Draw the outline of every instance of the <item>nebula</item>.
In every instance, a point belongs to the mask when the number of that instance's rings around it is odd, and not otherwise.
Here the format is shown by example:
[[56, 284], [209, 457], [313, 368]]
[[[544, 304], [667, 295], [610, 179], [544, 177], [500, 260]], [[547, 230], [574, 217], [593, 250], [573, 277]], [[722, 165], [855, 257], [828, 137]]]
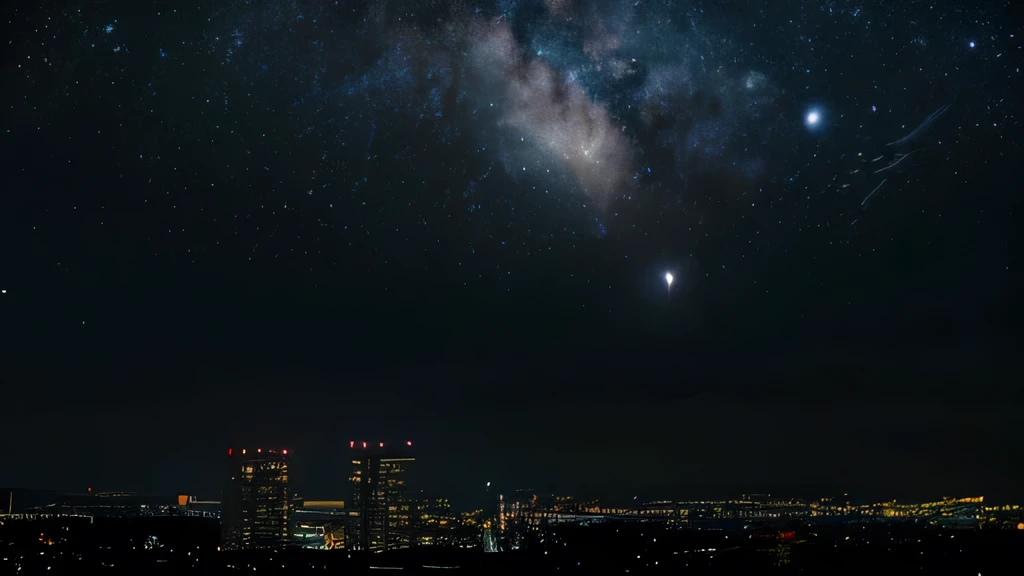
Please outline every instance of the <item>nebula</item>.
[[565, 164], [577, 178], [583, 191], [599, 204], [604, 204], [627, 184], [631, 175], [634, 153], [620, 123], [615, 122], [607, 108], [589, 97], [572, 74], [561, 73], [540, 58], [525, 58], [513, 36], [511, 28], [504, 22], [479, 22], [473, 28], [471, 61], [477, 72], [500, 87], [501, 125], [520, 134], [556, 160]]

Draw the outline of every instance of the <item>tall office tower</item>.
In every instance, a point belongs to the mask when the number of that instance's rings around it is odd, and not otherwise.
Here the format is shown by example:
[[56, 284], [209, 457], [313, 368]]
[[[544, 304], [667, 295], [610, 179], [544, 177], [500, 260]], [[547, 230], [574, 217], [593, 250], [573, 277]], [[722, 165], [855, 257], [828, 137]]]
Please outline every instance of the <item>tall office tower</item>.
[[354, 527], [355, 531], [351, 549], [381, 552], [409, 547], [414, 540], [415, 514], [410, 487], [411, 476], [415, 459], [412, 455], [412, 441], [395, 446], [382, 442], [350, 442], [352, 500], [354, 509], [358, 514], [358, 521]]
[[232, 550], [281, 547], [290, 543], [290, 511], [288, 493], [288, 450], [250, 449], [235, 450], [228, 448], [228, 466], [222, 501], [221, 536], [221, 550]]
[[485, 486], [484, 493], [484, 505], [482, 511], [482, 541], [484, 552], [500, 552], [499, 510], [499, 495], [496, 489], [492, 487], [492, 483], [488, 481]]

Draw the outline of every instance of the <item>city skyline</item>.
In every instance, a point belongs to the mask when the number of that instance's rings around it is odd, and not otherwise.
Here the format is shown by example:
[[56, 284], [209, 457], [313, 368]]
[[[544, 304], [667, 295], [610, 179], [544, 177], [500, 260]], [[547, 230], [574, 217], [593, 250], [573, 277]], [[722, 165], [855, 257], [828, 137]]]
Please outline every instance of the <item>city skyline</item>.
[[[412, 440], [397, 442], [350, 440], [346, 454], [347, 479], [337, 492], [348, 494], [346, 498], [310, 499], [293, 489], [290, 463], [294, 449], [227, 447], [220, 501], [203, 500], [182, 491], [173, 498], [89, 489], [86, 494], [62, 494], [33, 490], [7, 490], [8, 510], [0, 513], [0, 527], [5, 521], [32, 522], [120, 519], [194, 517], [219, 523], [218, 552], [250, 555], [262, 551], [306, 550], [341, 551], [394, 557], [394, 553], [414, 550], [474, 550], [495, 553], [568, 545], [573, 528], [595, 532], [597, 525], [646, 526], [669, 533], [710, 531], [785, 542], [803, 542], [796, 534], [812, 531], [887, 526], [939, 530], [1024, 531], [1024, 510], [1019, 503], [994, 502], [980, 494], [947, 496], [937, 500], [909, 502], [894, 499], [864, 503], [849, 494], [831, 495], [744, 493], [721, 499], [675, 497], [617, 503], [565, 493], [556, 494], [530, 488], [510, 488], [488, 480], [478, 487], [481, 507], [462, 511], [449, 498], [464, 499], [467, 494], [441, 495], [421, 489], [417, 471], [419, 459]], [[38, 540], [52, 546], [44, 528]], [[779, 556], [781, 564], [788, 563], [788, 552]], [[146, 545], [155, 548], [156, 539]]]
[[[439, 569], [472, 573], [584, 573], [685, 571], [689, 573], [863, 573], [878, 566], [931, 573], [996, 573], [1016, 563], [1024, 530], [1024, 509], [1019, 505], [992, 505], [979, 496], [911, 504], [890, 502], [859, 506], [827, 499], [807, 501], [746, 493], [725, 501], [663, 501], [639, 503], [624, 508], [526, 491], [498, 495], [497, 509], [458, 513], [451, 510], [446, 499], [417, 497], [407, 501], [415, 519], [389, 537], [387, 524], [371, 546], [363, 546], [358, 535], [364, 509], [348, 510], [341, 502], [292, 499], [287, 509], [293, 513], [286, 530], [265, 531], [257, 538], [225, 539], [225, 528], [238, 525], [229, 505], [221, 514], [208, 503], [180, 494], [176, 502], [100, 491], [85, 495], [58, 495], [47, 504], [43, 495], [18, 492], [18, 510], [0, 514], [0, 542], [6, 549], [0, 564], [20, 573], [80, 571], [90, 566], [130, 574], [202, 569], [208, 573], [287, 570], [291, 573], [321, 573], [329, 569], [351, 573], [376, 573], [380, 570], [404, 570], [408, 573], [435, 573]], [[260, 514], [240, 525], [260, 529]], [[272, 488], [256, 474], [250, 486]], [[239, 464], [273, 461], [265, 454]]]
[[[1024, 508], [1019, 504], [991, 502], [980, 495], [943, 498], [935, 501], [858, 503], [848, 496], [811, 498], [761, 494], [741, 494], [718, 500], [663, 499], [655, 501], [632, 501], [625, 506], [523, 489], [488, 493], [494, 496], [494, 506], [462, 512], [453, 509], [448, 499], [407, 490], [405, 471], [374, 473], [373, 483], [380, 481], [389, 487], [360, 496], [361, 489], [353, 479], [352, 502], [308, 500], [287, 492], [287, 476], [276, 478], [279, 470], [288, 471], [279, 455], [234, 460], [244, 478], [228, 477], [222, 501], [204, 501], [182, 493], [172, 499], [121, 492], [91, 492], [87, 494], [64, 494], [35, 490], [2, 490], [10, 508], [0, 512], [0, 518], [25, 522], [50, 518], [130, 518], [187, 516], [215, 519], [220, 527], [219, 549], [226, 551], [270, 549], [295, 546], [381, 553], [411, 548], [452, 545], [454, 539], [489, 552], [525, 547], [527, 533], [563, 524], [583, 526], [608, 522], [654, 522], [673, 529], [704, 529], [757, 530], [760, 524], [786, 529], [815, 525], [900, 523], [906, 522], [960, 529], [1004, 529], [1024, 531]], [[365, 462], [354, 463], [353, 470], [366, 469]], [[393, 484], [401, 490], [389, 496]], [[265, 469], [255, 470], [251, 464], [263, 465]]]
[[[431, 478], [402, 471], [402, 485], [409, 498], [442, 498], [454, 500], [454, 509], [465, 511], [486, 509], [487, 495], [507, 495], [521, 492], [533, 494], [562, 495], [580, 502], [605, 502], [611, 507], [627, 508], [631, 505], [662, 501], [689, 502], [713, 501], [718, 502], [734, 501], [750, 495], [792, 499], [807, 502], [830, 500], [843, 501], [858, 506], [900, 502], [918, 503], [963, 498], [963, 494], [950, 492], [934, 495], [920, 493], [916, 495], [890, 495], [878, 497], [847, 491], [822, 491], [811, 488], [789, 487], [781, 490], [762, 487], [747, 487], [736, 491], [695, 494], [660, 492], [642, 497], [638, 494], [623, 498], [609, 498], [557, 488], [539, 489], [528, 487], [538, 483], [518, 485], [505, 483], [499, 478], [477, 481], [476, 489], [463, 493], [443, 493], [421, 487], [432, 484]], [[297, 498], [322, 505], [348, 505], [349, 509], [359, 509], [358, 484], [354, 475], [367, 474], [377, 478], [374, 463], [382, 458], [387, 462], [416, 461], [412, 440], [391, 441], [348, 441], [348, 449], [334, 455], [347, 471], [338, 483], [331, 478], [322, 483], [336, 485], [334, 491], [326, 494], [311, 494], [298, 487], [309, 483], [311, 479], [300, 474], [298, 478], [289, 475], [289, 464], [284, 464], [283, 472], [288, 499]], [[221, 488], [209, 494], [188, 490], [161, 492], [124, 490], [124, 483], [111, 486], [88, 486], [83, 490], [63, 490], [46, 487], [12, 487], [20, 490], [83, 495], [136, 495], [148, 497], [167, 497], [176, 493], [178, 499], [186, 498], [204, 504], [214, 496], [220, 498], [230, 490], [229, 484], [221, 484]], [[277, 458], [289, 462], [297, 456], [295, 450], [286, 448], [237, 448], [227, 447], [229, 478], [233, 480], [233, 474], [239, 462], [260, 461]], [[989, 502], [1000, 504], [1013, 503], [1019, 500], [989, 497]], [[363, 461], [353, 459], [360, 453], [364, 454]], [[332, 461], [329, 454], [323, 456]], [[416, 479], [407, 487], [411, 479]]]

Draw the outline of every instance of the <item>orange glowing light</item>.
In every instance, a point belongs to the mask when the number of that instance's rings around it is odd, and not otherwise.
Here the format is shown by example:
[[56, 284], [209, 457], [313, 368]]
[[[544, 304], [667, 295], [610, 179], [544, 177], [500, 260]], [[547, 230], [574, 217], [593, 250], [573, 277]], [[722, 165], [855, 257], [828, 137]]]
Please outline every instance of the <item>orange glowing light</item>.
[[243, 455], [247, 454], [246, 453], [246, 449], [243, 449], [242, 452]]
[[258, 448], [258, 453], [261, 453], [262, 451], [262, 449], [260, 448]]
[[1024, 530], [1024, 522], [1022, 522], [1017, 524], [1017, 529], [1020, 530]]
[[186, 506], [188, 503], [189, 496], [185, 494], [179, 494], [177, 497], [177, 501], [179, 506]]

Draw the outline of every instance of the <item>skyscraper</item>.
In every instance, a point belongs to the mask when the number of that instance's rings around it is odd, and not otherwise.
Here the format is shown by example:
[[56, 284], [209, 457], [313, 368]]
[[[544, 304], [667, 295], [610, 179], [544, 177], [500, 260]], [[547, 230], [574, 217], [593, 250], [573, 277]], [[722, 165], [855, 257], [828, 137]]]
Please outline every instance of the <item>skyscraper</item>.
[[288, 544], [290, 533], [290, 521], [288, 491], [288, 471], [287, 450], [251, 449], [236, 450], [228, 448], [228, 465], [222, 503], [221, 550], [231, 550], [280, 547]]
[[482, 541], [484, 552], [500, 552], [499, 510], [499, 495], [489, 480], [484, 487], [484, 505], [482, 511]]
[[408, 441], [395, 447], [383, 442], [361, 442], [350, 442], [352, 468], [350, 477], [353, 507], [359, 513], [350, 549], [380, 552], [409, 547], [413, 539], [413, 530], [415, 526], [415, 510], [411, 501], [410, 482], [415, 459], [412, 455], [412, 442]]

